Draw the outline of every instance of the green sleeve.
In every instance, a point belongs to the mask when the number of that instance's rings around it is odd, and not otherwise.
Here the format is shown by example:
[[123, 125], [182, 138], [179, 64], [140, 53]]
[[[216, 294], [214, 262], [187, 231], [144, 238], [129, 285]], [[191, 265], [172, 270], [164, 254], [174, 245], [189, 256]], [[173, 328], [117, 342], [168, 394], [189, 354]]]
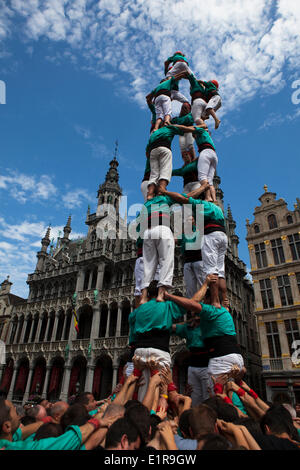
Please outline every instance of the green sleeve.
[[20, 426], [15, 432], [12, 437], [12, 441], [14, 442], [21, 441], [22, 439], [22, 429]]
[[79, 450], [82, 444], [82, 435], [79, 426], [69, 426], [66, 432], [60, 436], [56, 437], [42, 439], [37, 441], [29, 441], [27, 440], [9, 443], [6, 447], [9, 450]]
[[184, 339], [186, 339], [187, 335], [186, 334], [186, 326], [185, 324], [181, 325], [177, 324], [179, 325], [176, 325], [176, 327], [175, 334], [180, 337]]
[[178, 168], [180, 169], [176, 169], [172, 171], [172, 176], [183, 176], [182, 168]]
[[192, 87], [193, 86], [198, 85], [198, 83], [194, 75], [193, 74], [189, 74], [191, 75], [188, 75], [188, 79]]
[[167, 301], [169, 306], [172, 318], [173, 321], [182, 318], [183, 316], [186, 312], [184, 308], [176, 304], [175, 302], [171, 301]]
[[200, 316], [200, 318], [205, 316], [206, 320], [212, 320], [216, 319], [219, 315], [217, 311], [216, 307], [200, 302], [202, 308], [201, 312], [196, 313], [197, 316]]

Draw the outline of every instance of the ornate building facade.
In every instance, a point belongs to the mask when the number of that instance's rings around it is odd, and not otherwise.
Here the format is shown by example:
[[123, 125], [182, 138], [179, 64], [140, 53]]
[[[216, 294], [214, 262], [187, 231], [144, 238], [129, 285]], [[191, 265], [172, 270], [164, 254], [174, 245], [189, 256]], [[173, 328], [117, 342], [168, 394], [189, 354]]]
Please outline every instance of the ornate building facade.
[[[262, 354], [263, 376], [266, 383], [267, 399], [272, 400], [274, 393], [284, 391], [289, 393], [294, 403], [300, 400], [300, 234], [300, 202], [298, 198], [293, 211], [289, 210], [285, 201], [281, 198], [277, 201], [275, 193], [269, 192], [267, 186], [264, 186], [265, 192], [259, 199], [261, 204], [254, 210], [254, 220], [251, 224], [247, 219], [247, 238], [251, 264], [255, 295], [256, 310]], [[293, 358], [293, 354], [299, 348], [299, 365]]]
[[[111, 162], [104, 183], [98, 187], [98, 205], [95, 214], [88, 209], [85, 223], [88, 227], [87, 237], [80, 240], [70, 240], [71, 217], [67, 222], [55, 248], [50, 243], [50, 227], [41, 242], [41, 249], [37, 254], [37, 265], [34, 273], [28, 275], [29, 296], [25, 303], [15, 306], [11, 316], [6, 343], [6, 365], [2, 366], [0, 388], [4, 386], [10, 400], [25, 401], [32, 393], [38, 393], [50, 400], [65, 399], [77, 392], [85, 390], [92, 391], [97, 399], [107, 396], [116, 384], [128, 356], [128, 316], [134, 308], [134, 269], [136, 257], [136, 241], [129, 238], [102, 239], [97, 236], [99, 224], [104, 216], [100, 209], [107, 203], [114, 207], [117, 215], [122, 191], [119, 185], [118, 162], [115, 157]], [[260, 355], [255, 317], [253, 315], [253, 289], [246, 277], [246, 266], [238, 257], [238, 238], [235, 232], [235, 224], [229, 207], [227, 214], [227, 227], [229, 245], [226, 263], [227, 282], [232, 314], [236, 325], [238, 340], [241, 346], [248, 371], [248, 379], [254, 388], [261, 392], [261, 374]], [[185, 362], [185, 342], [173, 335], [170, 344], [174, 379], [182, 391], [186, 380], [187, 368]], [[175, 253], [174, 291], [184, 294], [183, 267], [180, 252]], [[75, 330], [72, 309], [72, 298], [76, 300], [76, 307], [79, 331]], [[216, 176], [215, 181], [218, 198], [222, 202], [223, 194], [219, 186], [221, 180]], [[125, 222], [118, 218], [121, 225]]]

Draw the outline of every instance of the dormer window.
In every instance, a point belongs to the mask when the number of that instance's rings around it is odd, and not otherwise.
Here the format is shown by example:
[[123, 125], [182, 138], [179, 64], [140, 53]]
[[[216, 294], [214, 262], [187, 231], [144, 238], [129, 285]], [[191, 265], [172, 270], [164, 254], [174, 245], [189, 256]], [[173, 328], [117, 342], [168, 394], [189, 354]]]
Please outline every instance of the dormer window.
[[292, 215], [289, 214], [287, 217], [287, 223], [289, 224], [293, 224], [293, 219]]
[[278, 227], [276, 216], [273, 214], [271, 214], [269, 215], [267, 220], [268, 220], [269, 227], [270, 229], [274, 229]]
[[254, 225], [254, 232], [256, 233], [260, 233], [260, 229], [259, 225], [255, 224], [257, 225]]

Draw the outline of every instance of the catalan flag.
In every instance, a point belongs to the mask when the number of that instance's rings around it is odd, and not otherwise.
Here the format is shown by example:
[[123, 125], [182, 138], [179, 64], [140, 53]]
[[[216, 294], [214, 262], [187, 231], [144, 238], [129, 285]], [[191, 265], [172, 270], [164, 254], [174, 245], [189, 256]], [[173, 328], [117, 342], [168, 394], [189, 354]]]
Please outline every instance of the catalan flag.
[[75, 293], [72, 299], [71, 297], [72, 311], [74, 318], [74, 325], [77, 332], [77, 333], [79, 332], [78, 319], [75, 306], [76, 302], [76, 295]]

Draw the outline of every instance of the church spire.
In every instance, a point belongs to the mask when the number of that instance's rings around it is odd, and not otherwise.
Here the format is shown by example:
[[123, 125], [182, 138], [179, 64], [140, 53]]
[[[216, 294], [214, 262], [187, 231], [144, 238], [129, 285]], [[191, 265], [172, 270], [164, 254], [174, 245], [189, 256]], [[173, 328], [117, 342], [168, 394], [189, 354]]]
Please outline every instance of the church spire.
[[109, 162], [109, 168], [106, 174], [105, 180], [103, 184], [99, 186], [97, 197], [98, 199], [98, 206], [102, 204], [112, 204], [118, 211], [119, 203], [119, 199], [122, 194], [122, 190], [119, 184], [119, 176], [118, 169], [119, 163], [117, 159], [118, 145], [118, 141], [116, 141], [115, 146], [115, 150], [113, 159]]
[[64, 234], [63, 240], [65, 241], [69, 239], [69, 236], [72, 230], [71, 227], [71, 215], [69, 215], [66, 226], [65, 226], [63, 230]]

